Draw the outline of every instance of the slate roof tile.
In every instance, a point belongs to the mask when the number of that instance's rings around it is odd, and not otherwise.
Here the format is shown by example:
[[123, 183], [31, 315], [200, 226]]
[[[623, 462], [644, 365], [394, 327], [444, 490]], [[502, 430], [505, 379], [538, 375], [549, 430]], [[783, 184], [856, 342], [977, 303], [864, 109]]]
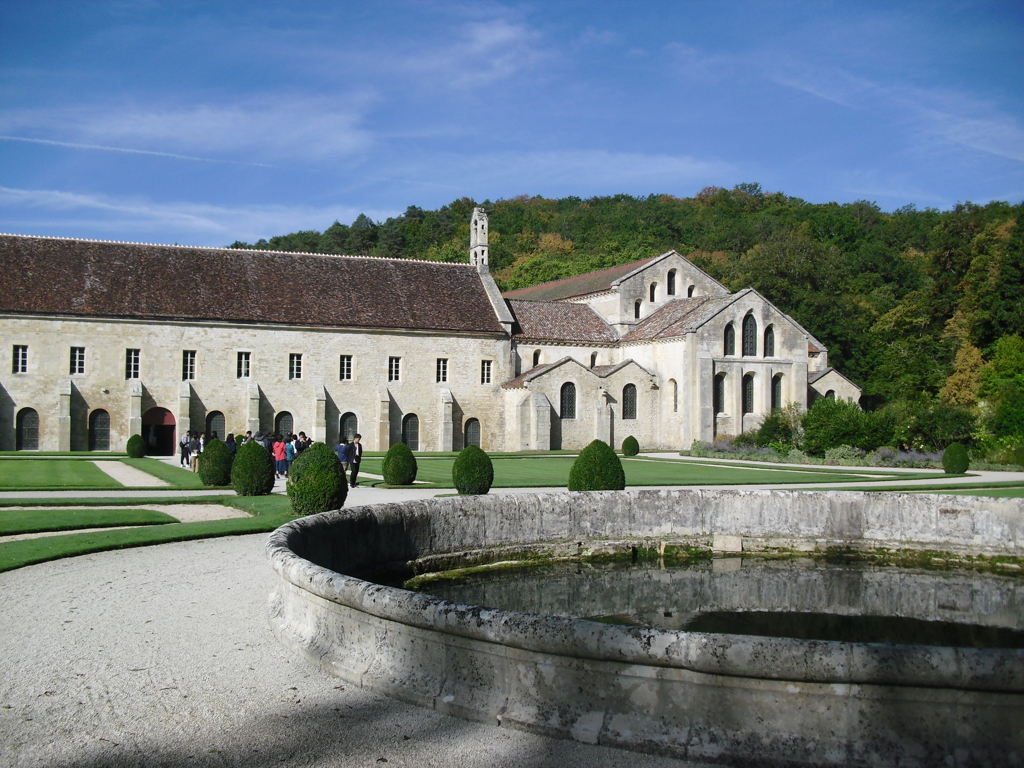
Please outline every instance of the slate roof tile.
[[668, 302], [658, 310], [635, 326], [622, 338], [623, 342], [645, 341], [676, 337], [695, 329], [705, 322], [730, 303], [736, 300], [737, 294], [725, 296], [707, 296], [677, 299]]
[[564, 302], [545, 302], [508, 299], [507, 302], [517, 322], [513, 332], [516, 337], [539, 340], [568, 341], [608, 344], [618, 341], [618, 335], [589, 305]]

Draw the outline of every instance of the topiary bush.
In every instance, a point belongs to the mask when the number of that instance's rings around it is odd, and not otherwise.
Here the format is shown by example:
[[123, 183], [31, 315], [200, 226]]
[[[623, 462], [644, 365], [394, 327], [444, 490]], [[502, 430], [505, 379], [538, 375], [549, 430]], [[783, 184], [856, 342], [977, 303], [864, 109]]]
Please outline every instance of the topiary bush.
[[314, 443], [299, 454], [291, 465], [287, 487], [287, 492], [293, 514], [300, 515], [310, 515], [341, 508], [344, 504], [347, 497], [348, 487], [345, 472], [335, 452], [324, 443]]
[[226, 444], [219, 439], [214, 439], [207, 443], [199, 457], [198, 468], [200, 476], [204, 484], [210, 486], [223, 486], [231, 484], [231, 470], [234, 458]]
[[230, 481], [232, 486], [239, 496], [249, 496], [268, 495], [274, 487], [275, 476], [274, 463], [270, 453], [259, 444], [253, 440], [239, 447], [231, 469]]
[[600, 440], [593, 440], [578, 456], [574, 462], [569, 474], [568, 487], [569, 491], [621, 490], [625, 488], [625, 475], [620, 459], [608, 444]]
[[626, 456], [635, 456], [639, 454], [640, 448], [638, 441], [634, 436], [630, 435], [625, 438], [622, 444], [622, 453]]
[[126, 453], [131, 458], [141, 458], [145, 456], [145, 443], [141, 435], [136, 434], [129, 437], [126, 446]]
[[416, 460], [410, 448], [404, 443], [397, 443], [390, 447], [386, 454], [383, 463], [382, 472], [386, 485], [411, 485], [415, 480], [418, 468]]
[[954, 442], [947, 446], [942, 457], [942, 463], [945, 474], [962, 474], [966, 472], [969, 465], [969, 458], [967, 449], [962, 443]]
[[453, 482], [460, 495], [478, 495], [487, 494], [492, 485], [494, 476], [493, 465], [487, 453], [475, 445], [469, 445], [460, 452], [453, 465], [452, 472]]

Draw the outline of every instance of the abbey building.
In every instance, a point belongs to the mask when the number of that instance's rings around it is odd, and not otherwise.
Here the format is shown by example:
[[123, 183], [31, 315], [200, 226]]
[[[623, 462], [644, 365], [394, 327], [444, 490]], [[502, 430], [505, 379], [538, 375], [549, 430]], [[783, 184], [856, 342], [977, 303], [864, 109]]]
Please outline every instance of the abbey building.
[[818, 395], [859, 399], [858, 388], [827, 364], [827, 349], [752, 288], [732, 293], [677, 252], [501, 295], [488, 269], [487, 214], [477, 208], [472, 218], [469, 264], [189, 247], [0, 235], [0, 326], [8, 362], [0, 371], [0, 450], [122, 450], [130, 434], [143, 434], [152, 454], [171, 454], [184, 430], [225, 433], [302, 431], [329, 444], [360, 431], [368, 450], [383, 450], [400, 440], [421, 451], [457, 451], [472, 442], [491, 452], [581, 447], [598, 437], [616, 446], [629, 434], [645, 449], [674, 449], [755, 428], [769, 411], [793, 402], [804, 408]]

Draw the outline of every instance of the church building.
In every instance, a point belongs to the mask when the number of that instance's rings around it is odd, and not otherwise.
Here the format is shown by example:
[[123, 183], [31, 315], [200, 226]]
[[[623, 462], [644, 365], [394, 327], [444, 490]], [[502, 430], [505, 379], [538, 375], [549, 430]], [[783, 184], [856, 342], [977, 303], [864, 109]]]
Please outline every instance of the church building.
[[752, 288], [732, 293], [677, 252], [502, 294], [489, 273], [487, 213], [478, 207], [472, 216], [469, 264], [0, 235], [0, 327], [10, 362], [0, 370], [0, 450], [123, 450], [129, 435], [142, 434], [152, 455], [172, 455], [183, 432], [299, 432], [332, 444], [359, 431], [368, 450], [384, 450], [399, 440], [421, 451], [453, 451], [472, 443], [492, 452], [583, 447], [597, 437], [616, 446], [632, 434], [644, 449], [675, 449], [752, 429], [773, 409], [827, 395], [858, 400], [860, 389], [828, 365], [826, 347]]

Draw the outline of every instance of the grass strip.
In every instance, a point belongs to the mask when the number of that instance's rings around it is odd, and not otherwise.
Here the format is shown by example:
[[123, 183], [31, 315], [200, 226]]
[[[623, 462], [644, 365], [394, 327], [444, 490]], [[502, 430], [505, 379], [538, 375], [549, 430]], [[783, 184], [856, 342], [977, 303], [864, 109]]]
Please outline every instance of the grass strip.
[[179, 522], [173, 517], [157, 511], [130, 508], [118, 509], [80, 509], [14, 510], [0, 511], [0, 536], [14, 535], [32, 533], [134, 525], [150, 525], [171, 524]]
[[0, 490], [25, 490], [112, 489], [123, 489], [123, 485], [112, 478], [89, 461], [82, 461], [70, 459], [49, 459], [43, 460], [0, 461]]
[[122, 463], [145, 472], [178, 488], [191, 489], [215, 489], [219, 486], [205, 486], [199, 474], [177, 466], [173, 466], [157, 459], [145, 458], [123, 458]]
[[69, 506], [108, 507], [123, 507], [158, 504], [163, 505], [209, 503], [220, 503], [221, 499], [233, 497], [227, 496], [206, 495], [200, 496], [153, 497], [146, 498], [134, 497], [70, 498], [66, 497], [56, 498], [49, 497], [31, 498], [14, 498], [0, 499], [0, 509], [8, 507], [65, 507]]

